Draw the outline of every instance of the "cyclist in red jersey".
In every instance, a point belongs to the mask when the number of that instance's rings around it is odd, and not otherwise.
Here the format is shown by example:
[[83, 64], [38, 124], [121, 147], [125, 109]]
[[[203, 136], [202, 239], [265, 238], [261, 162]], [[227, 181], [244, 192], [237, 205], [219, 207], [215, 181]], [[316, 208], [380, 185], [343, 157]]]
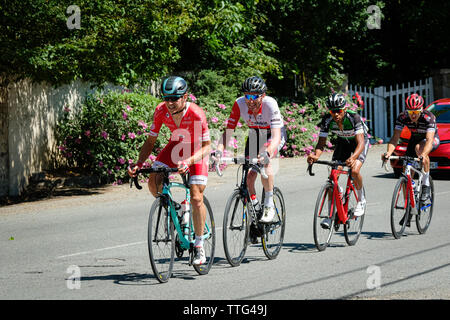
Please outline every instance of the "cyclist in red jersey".
[[[193, 264], [200, 265], [206, 261], [202, 238], [206, 217], [206, 209], [203, 202], [203, 193], [206, 187], [208, 172], [208, 159], [210, 151], [210, 137], [205, 113], [198, 105], [188, 102], [187, 83], [183, 78], [176, 76], [171, 76], [163, 79], [161, 86], [164, 101], [157, 106], [155, 110], [149, 136], [142, 147], [137, 164], [128, 170], [129, 176], [135, 176], [136, 172], [150, 156], [163, 123], [171, 130], [172, 134], [169, 142], [158, 155], [152, 166], [159, 166], [178, 167], [179, 174], [185, 174], [188, 170], [190, 174], [189, 183], [190, 187], [194, 229], [196, 234], [195, 243], [196, 253]], [[162, 174], [154, 173], [149, 176], [148, 188], [155, 198], [162, 190]]]
[[381, 156], [383, 160], [387, 160], [393, 153], [398, 143], [403, 127], [406, 126], [411, 130], [411, 137], [408, 144], [406, 155], [414, 157], [423, 157], [423, 170], [424, 176], [423, 181], [421, 201], [428, 201], [430, 192], [429, 175], [430, 166], [429, 153], [438, 147], [440, 143], [437, 129], [435, 116], [429, 111], [423, 110], [424, 100], [420, 95], [415, 93], [406, 98], [406, 110], [398, 115], [395, 125], [394, 133], [387, 146], [387, 152]]

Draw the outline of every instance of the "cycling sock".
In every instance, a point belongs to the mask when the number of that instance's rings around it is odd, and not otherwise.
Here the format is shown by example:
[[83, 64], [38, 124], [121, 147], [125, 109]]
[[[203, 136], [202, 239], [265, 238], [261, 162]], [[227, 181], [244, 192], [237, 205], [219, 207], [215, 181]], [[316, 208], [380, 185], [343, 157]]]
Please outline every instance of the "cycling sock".
[[197, 236], [196, 234], [195, 239], [194, 247], [203, 247], [203, 243], [204, 241], [202, 237], [203, 236]]
[[365, 199], [364, 195], [363, 188], [362, 188], [358, 190], [357, 188], [357, 193], [359, 201], [364, 201]]
[[265, 197], [264, 206], [267, 207], [274, 207], [273, 198], [273, 191], [269, 191], [265, 192]]
[[422, 185], [429, 186], [430, 186], [429, 177], [429, 171], [427, 172], [422, 172], [423, 174], [423, 178]]

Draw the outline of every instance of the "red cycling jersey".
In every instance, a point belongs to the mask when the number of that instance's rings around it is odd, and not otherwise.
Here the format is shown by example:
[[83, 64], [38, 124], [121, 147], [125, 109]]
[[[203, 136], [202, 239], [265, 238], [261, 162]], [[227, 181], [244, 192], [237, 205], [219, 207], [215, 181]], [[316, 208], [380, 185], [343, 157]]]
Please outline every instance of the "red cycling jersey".
[[[155, 137], [159, 134], [162, 124], [166, 125], [172, 133], [169, 143], [166, 146], [158, 155], [155, 162], [163, 164], [172, 167], [177, 167], [177, 163], [188, 158], [201, 149], [203, 141], [210, 141], [209, 129], [204, 111], [200, 107], [193, 103], [187, 103], [179, 127], [175, 123], [171, 115], [166, 106], [164, 101], [156, 107], [153, 118], [153, 123], [150, 128], [150, 135]], [[191, 181], [195, 180], [195, 176], [203, 176], [207, 177], [208, 173], [208, 159], [205, 158], [190, 166]], [[206, 180], [204, 180], [202, 184], [206, 184]]]

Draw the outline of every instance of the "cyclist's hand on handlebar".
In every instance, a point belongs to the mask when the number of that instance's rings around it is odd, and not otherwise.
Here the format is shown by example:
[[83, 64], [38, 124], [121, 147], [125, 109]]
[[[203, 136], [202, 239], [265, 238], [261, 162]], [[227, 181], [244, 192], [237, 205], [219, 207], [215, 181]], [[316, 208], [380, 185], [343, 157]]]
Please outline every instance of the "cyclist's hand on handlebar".
[[178, 173], [182, 175], [187, 173], [188, 171], [189, 173], [189, 166], [186, 161], [179, 161], [178, 164]]
[[384, 152], [381, 156], [382, 161], [386, 161], [390, 159], [388, 158], [392, 155], [390, 153], [389, 155], [387, 152], [385, 154]]
[[356, 160], [352, 157], [349, 157], [346, 161], [346, 165], [351, 168], [352, 168]]
[[138, 162], [139, 163], [128, 167], [128, 173], [130, 177], [134, 177], [136, 176], [136, 172], [140, 169], [142, 168], [143, 164]]
[[261, 164], [266, 165], [270, 163], [270, 156], [268, 152], [266, 151], [264, 151], [260, 153], [258, 157], [258, 162]]
[[223, 153], [221, 150], [215, 150], [215, 151], [211, 153], [211, 156], [214, 161], [220, 162], [221, 157], [222, 159]]
[[307, 161], [310, 165], [311, 164], [315, 162], [319, 159], [319, 157], [312, 153], [309, 156], [308, 154]]

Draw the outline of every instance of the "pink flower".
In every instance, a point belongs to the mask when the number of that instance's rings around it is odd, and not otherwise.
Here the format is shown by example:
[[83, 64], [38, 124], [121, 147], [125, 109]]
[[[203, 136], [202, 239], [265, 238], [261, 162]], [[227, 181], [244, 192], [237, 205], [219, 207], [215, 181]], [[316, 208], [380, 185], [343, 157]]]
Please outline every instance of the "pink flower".
[[225, 108], [227, 107], [223, 104], [218, 104], [218, 107], [223, 110], [227, 109]]
[[133, 109], [128, 105], [126, 105], [126, 107], [127, 111], [131, 111]]
[[64, 112], [70, 113], [69, 112], [71, 111], [70, 108], [66, 107], [64, 107]]
[[298, 147], [294, 144], [290, 146], [293, 148], [291, 149], [296, 149]]
[[300, 114], [303, 114], [307, 111], [305, 110], [307, 109], [303, 108], [300, 110], [299, 111]]
[[195, 96], [193, 94], [189, 94], [189, 98], [194, 102], [197, 100]]
[[303, 133], [307, 131], [308, 131], [308, 129], [304, 127], [302, 127], [301, 130]]
[[119, 158], [118, 161], [119, 163], [123, 165], [124, 163], [125, 165], [125, 160], [123, 158]]
[[126, 137], [124, 133], [123, 135], [122, 133], [121, 140], [124, 141]]
[[84, 134], [85, 134], [85, 136], [89, 137], [91, 133], [91, 131], [90, 130], [86, 130]]
[[290, 115], [294, 114], [293, 113], [292, 111], [287, 111], [286, 113]]
[[91, 151], [89, 150], [87, 150], [86, 153], [87, 155], [91, 155]]
[[124, 112], [122, 114], [123, 119], [126, 120], [127, 118], [127, 114], [128, 113]]
[[106, 140], [108, 137], [108, 133], [106, 131], [102, 131], [101, 136]]
[[149, 158], [151, 161], [155, 161], [156, 159], [156, 155], [155, 157], [152, 153], [149, 157]]
[[98, 164], [98, 165], [101, 169], [104, 165], [102, 161], [99, 161]]
[[129, 131], [128, 136], [130, 139], [135, 139], [136, 137], [135, 133], [130, 132]]
[[75, 141], [75, 143], [80, 144], [81, 144], [81, 140], [78, 138], [76, 138]]
[[242, 125], [239, 121], [237, 124], [238, 129], [239, 128], [243, 126]]
[[211, 120], [211, 122], [216, 123], [218, 122], [218, 118], [216, 117], [212, 117]]
[[138, 126], [140, 126], [145, 130], [148, 126], [144, 121], [140, 120], [138, 122]]

